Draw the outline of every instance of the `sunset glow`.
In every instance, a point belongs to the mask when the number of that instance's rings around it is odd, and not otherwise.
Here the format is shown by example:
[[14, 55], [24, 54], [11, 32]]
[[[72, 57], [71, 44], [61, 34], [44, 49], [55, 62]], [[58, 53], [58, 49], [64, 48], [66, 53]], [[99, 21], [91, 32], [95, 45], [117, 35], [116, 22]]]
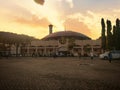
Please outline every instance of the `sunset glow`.
[[[116, 24], [115, 23], [116, 18], [120, 18], [120, 0], [44, 0], [44, 4], [41, 5], [41, 2], [40, 4], [35, 2], [34, 0], [0, 0], [0, 31], [4, 31], [16, 33], [20, 34], [24, 34], [35, 37], [40, 39], [47, 35], [48, 35], [48, 26], [49, 24], [53, 24], [54, 26], [53, 32], [68, 30], [70, 30], [82, 33], [86, 35], [87, 35], [93, 39], [96, 39], [100, 37], [101, 33], [101, 18], [103, 18], [106, 20], [108, 19], [112, 21], [112, 24]], [[37, 1], [41, 1], [43, 0], [39, 0]]]

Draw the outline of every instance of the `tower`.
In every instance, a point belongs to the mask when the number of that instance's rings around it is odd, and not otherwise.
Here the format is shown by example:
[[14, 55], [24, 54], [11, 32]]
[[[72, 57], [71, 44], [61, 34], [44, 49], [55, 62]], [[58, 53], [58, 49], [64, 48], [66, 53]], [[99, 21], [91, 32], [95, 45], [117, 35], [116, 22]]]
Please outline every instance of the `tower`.
[[53, 28], [53, 25], [51, 23], [49, 26], [49, 34], [52, 34], [53, 29], [52, 31]]

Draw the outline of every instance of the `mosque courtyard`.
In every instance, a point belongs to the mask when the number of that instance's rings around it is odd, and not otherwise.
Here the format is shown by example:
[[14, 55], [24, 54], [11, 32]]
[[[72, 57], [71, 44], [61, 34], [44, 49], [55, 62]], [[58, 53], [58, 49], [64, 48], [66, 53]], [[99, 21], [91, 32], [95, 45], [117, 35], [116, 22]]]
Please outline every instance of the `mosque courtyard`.
[[91, 61], [90, 57], [80, 57], [82, 58], [74, 57], [59, 57], [55, 58], [51, 57], [16, 57], [11, 57], [7, 58], [0, 58], [0, 90], [120, 90], [120, 62], [119, 60], [115, 60], [110, 63], [106, 60], [100, 60], [99, 58], [95, 58], [92, 60]]

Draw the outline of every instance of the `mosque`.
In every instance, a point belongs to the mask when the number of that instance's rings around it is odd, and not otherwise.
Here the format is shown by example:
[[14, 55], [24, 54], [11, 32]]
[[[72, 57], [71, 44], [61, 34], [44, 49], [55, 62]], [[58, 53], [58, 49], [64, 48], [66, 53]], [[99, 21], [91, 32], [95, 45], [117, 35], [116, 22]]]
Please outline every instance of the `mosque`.
[[89, 37], [81, 33], [76, 32], [67, 30], [68, 31], [61, 31], [53, 33], [53, 25], [49, 25], [49, 35], [46, 36], [40, 40], [36, 41], [32, 41], [29, 45], [22, 47], [21, 46], [20, 53], [24, 56], [53, 56], [51, 55], [55, 54], [59, 56], [78, 56], [79, 54], [83, 56], [89, 56], [91, 51], [92, 52], [93, 52], [95, 56], [96, 54], [96, 56], [100, 54], [101, 50], [101, 41], [100, 39], [96, 40], [93, 40]]

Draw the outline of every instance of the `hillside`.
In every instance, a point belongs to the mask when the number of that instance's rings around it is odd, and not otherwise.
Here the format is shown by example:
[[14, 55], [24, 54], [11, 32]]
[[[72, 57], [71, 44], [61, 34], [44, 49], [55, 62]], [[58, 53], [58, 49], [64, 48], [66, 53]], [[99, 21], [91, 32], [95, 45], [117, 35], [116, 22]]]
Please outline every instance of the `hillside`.
[[0, 43], [11, 44], [18, 43], [22, 43], [26, 42], [26, 43], [34, 40], [38, 40], [35, 38], [27, 35], [21, 34], [19, 34], [7, 32], [0, 31]]

